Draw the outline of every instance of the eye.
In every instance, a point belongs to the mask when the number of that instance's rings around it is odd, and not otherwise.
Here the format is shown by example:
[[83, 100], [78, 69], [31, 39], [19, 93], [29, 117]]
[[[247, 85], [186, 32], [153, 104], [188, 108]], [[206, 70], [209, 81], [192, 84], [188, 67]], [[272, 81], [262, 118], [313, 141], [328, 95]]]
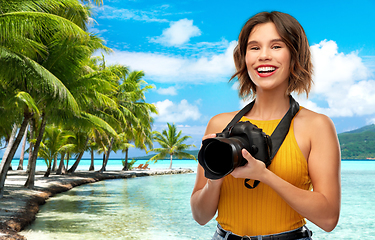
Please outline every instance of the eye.
[[271, 48], [274, 49], [279, 49], [283, 47], [279, 45], [275, 45]]
[[249, 46], [248, 49], [251, 50], [259, 50], [260, 48], [256, 46]]

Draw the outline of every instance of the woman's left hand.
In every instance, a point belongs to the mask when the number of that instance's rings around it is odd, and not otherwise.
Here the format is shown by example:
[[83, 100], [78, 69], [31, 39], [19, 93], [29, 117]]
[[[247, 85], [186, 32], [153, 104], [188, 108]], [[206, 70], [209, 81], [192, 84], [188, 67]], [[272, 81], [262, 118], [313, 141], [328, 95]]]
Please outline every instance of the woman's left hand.
[[246, 149], [242, 149], [242, 153], [243, 157], [247, 160], [247, 162], [244, 166], [240, 167], [237, 167], [231, 174], [233, 177], [238, 178], [243, 178], [262, 181], [261, 180], [261, 178], [265, 170], [267, 170], [265, 163], [261, 161], [254, 158]]

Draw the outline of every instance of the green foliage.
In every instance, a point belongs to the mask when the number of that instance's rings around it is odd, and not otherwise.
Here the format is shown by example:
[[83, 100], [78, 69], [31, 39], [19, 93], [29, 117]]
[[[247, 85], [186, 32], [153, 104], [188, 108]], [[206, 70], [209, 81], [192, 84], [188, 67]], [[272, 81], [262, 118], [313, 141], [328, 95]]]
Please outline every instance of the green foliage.
[[375, 158], [375, 125], [373, 124], [356, 130], [339, 134], [338, 135], [339, 140], [341, 149], [341, 155], [342, 159], [358, 159]]
[[[131, 170], [133, 169], [133, 167], [137, 160], [135, 160], [134, 158], [129, 162], [128, 163], [128, 169]], [[125, 166], [125, 162], [127, 162], [123, 159], [122, 158], [122, 162], [123, 168]]]
[[[152, 113], [157, 113], [156, 106], [145, 101], [145, 93], [154, 87], [143, 80], [144, 71], [129, 71], [128, 67], [121, 65], [106, 66], [104, 57], [91, 57], [99, 50], [109, 53], [111, 50], [105, 46], [103, 40], [87, 31], [91, 16], [91, 4], [102, 5], [103, 0], [20, 0], [16, 1], [0, 0], [0, 112], [0, 143], [6, 142], [14, 125], [20, 125], [30, 114], [33, 121], [33, 142], [41, 141], [35, 152], [45, 159], [48, 166], [61, 154], [65, 155], [67, 163], [71, 157], [78, 156], [85, 151], [101, 151], [108, 156], [111, 151], [121, 150], [127, 153], [129, 147], [135, 147], [145, 150], [152, 147]], [[40, 127], [41, 119], [45, 120], [46, 129]], [[67, 139], [63, 138], [67, 134], [74, 136]], [[78, 166], [80, 157], [75, 160]], [[134, 159], [129, 165], [134, 164]]]
[[196, 160], [195, 156], [184, 152], [191, 147], [195, 147], [195, 145], [190, 145], [182, 143], [188, 139], [192, 136], [182, 136], [182, 131], [177, 132], [177, 128], [175, 124], [171, 124], [167, 123], [168, 125], [168, 130], [164, 129], [162, 133], [155, 131], [153, 133], [154, 137], [153, 138], [156, 142], [160, 144], [161, 148], [154, 148], [149, 151], [152, 151], [158, 153], [146, 162], [152, 161], [156, 162], [161, 159], [165, 159], [168, 154], [171, 162], [169, 168], [172, 168], [172, 164], [173, 156], [179, 159], [185, 158], [192, 159]]

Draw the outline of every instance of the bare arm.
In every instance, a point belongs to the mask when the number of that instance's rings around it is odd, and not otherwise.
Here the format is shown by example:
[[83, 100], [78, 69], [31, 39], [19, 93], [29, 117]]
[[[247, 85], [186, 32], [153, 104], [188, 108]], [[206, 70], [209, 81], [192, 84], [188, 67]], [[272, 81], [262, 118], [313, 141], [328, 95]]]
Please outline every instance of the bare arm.
[[219, 201], [220, 191], [222, 183], [222, 179], [216, 180], [209, 180], [204, 177], [204, 172], [203, 168], [199, 165], [198, 168], [196, 182], [191, 198], [191, 206], [193, 217], [199, 224], [203, 225], [210, 221], [214, 216], [217, 210]]
[[[308, 146], [308, 168], [313, 186], [313, 191], [309, 191], [298, 188], [282, 179], [266, 168], [263, 162], [256, 160], [245, 150], [243, 150], [244, 157], [248, 160], [248, 164], [243, 167], [235, 169], [231, 174], [235, 177], [257, 179], [268, 185], [282, 197], [294, 210], [314, 223], [325, 231], [332, 231], [337, 224], [339, 218], [341, 201], [340, 163], [340, 150], [335, 129], [330, 119], [322, 115], [314, 115], [314, 119], [308, 122], [308, 124], [303, 124], [308, 130], [304, 132], [305, 136], [308, 140], [306, 145]], [[309, 129], [305, 126], [309, 125]]]

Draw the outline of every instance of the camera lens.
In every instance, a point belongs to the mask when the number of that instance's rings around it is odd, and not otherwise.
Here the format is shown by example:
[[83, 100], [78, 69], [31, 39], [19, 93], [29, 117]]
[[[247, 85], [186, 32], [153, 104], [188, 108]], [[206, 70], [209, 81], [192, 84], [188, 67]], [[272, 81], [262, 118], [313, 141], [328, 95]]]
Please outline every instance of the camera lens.
[[226, 143], [220, 141], [216, 141], [214, 140], [207, 145], [204, 154], [205, 163], [208, 169], [214, 173], [216, 174], [223, 175], [230, 171], [233, 167], [233, 162], [231, 161], [232, 157], [232, 150], [231, 146]]
[[218, 176], [223, 177], [233, 171], [237, 167], [244, 165], [243, 160], [242, 154], [241, 150], [245, 147], [246, 139], [238, 136], [228, 138], [223, 138], [219, 137], [208, 140], [210, 142], [205, 145], [203, 156], [206, 168], [212, 173]]

